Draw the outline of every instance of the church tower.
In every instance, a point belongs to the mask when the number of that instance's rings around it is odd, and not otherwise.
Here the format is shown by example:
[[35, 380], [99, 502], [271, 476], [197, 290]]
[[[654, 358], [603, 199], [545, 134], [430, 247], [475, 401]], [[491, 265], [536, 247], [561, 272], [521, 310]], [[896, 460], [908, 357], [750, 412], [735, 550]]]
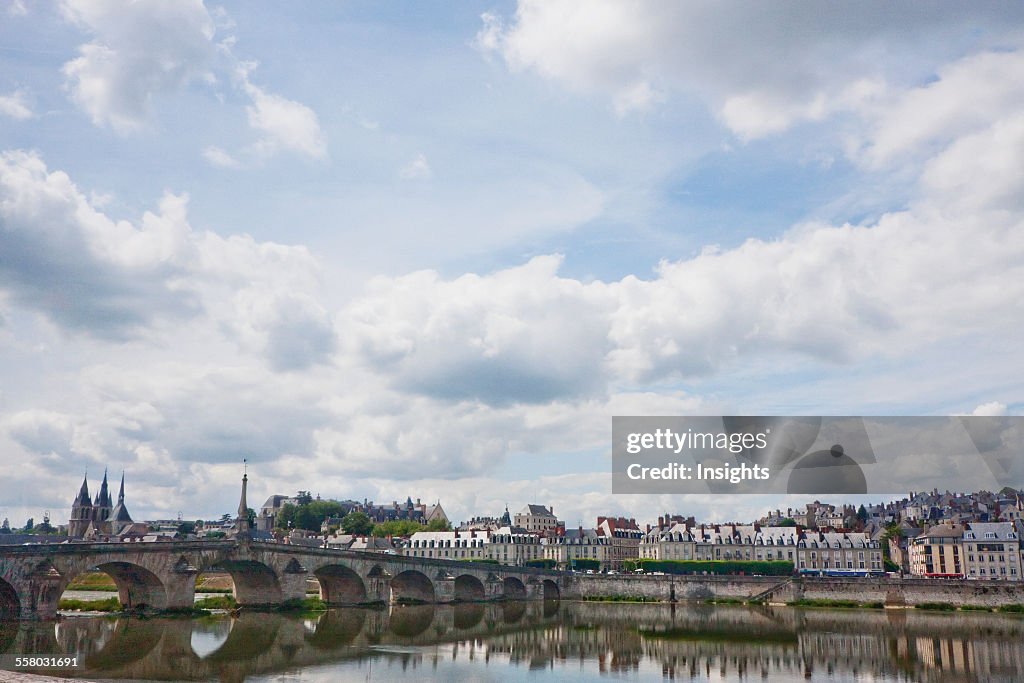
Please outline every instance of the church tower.
[[111, 534], [116, 535], [120, 533], [123, 529], [131, 525], [133, 521], [124, 503], [124, 474], [122, 471], [122, 476], [117, 504], [111, 512], [109, 520], [111, 529], [110, 530]]
[[108, 487], [107, 472], [105, 468], [104, 475], [99, 493], [96, 498], [93, 508], [93, 520], [97, 529], [101, 528], [102, 523], [107, 521], [110, 517], [112, 510], [112, 502]]
[[86, 475], [83, 481], [79, 493], [73, 503], [71, 514], [69, 520], [68, 534], [70, 538], [83, 538], [86, 530], [93, 518], [93, 505], [90, 499]]

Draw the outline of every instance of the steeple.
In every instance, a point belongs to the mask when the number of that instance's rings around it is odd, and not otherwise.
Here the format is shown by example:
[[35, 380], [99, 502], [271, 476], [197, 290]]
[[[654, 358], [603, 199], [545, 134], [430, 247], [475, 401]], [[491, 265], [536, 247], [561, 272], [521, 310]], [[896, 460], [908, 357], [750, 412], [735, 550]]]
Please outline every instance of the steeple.
[[81, 504], [90, 505], [90, 499], [87, 481], [87, 474], [83, 477], [83, 482], [81, 486], [80, 491], [74, 503], [81, 505]]
[[124, 500], [124, 471], [122, 471], [122, 475], [118, 499], [118, 504], [123, 504]]
[[111, 501], [108, 489], [107, 471], [105, 468], [98, 501], [100, 506], [109, 508], [111, 505]]

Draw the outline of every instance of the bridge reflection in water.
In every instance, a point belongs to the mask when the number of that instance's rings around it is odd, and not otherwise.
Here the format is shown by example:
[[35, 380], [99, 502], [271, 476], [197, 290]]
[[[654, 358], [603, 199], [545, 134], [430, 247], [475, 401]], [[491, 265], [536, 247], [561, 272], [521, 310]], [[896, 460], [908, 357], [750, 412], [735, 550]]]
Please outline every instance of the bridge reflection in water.
[[1011, 616], [966, 613], [944, 614], [897, 610], [813, 610], [686, 605], [520, 602], [349, 608], [302, 616], [252, 612], [204, 619], [151, 619], [71, 617], [56, 623], [0, 623], [0, 652], [78, 655], [83, 666], [60, 675], [105, 679], [243, 681], [314, 666], [331, 680], [385, 680], [411, 668], [442, 681], [487, 666], [492, 676], [506, 667], [559, 680], [574, 675], [584, 680], [598, 674], [620, 673], [636, 679], [722, 680], [773, 679], [920, 681], [1020, 681], [1024, 675], [1024, 620]]

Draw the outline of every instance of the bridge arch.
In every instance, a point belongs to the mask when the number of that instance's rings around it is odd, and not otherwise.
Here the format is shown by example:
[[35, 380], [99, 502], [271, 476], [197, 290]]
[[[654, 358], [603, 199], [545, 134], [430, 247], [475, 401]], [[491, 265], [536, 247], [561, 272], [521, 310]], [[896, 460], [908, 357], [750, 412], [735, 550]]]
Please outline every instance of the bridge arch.
[[325, 565], [313, 572], [320, 585], [320, 594], [322, 601], [330, 605], [347, 604], [359, 604], [367, 601], [367, 590], [362, 578], [353, 570], [345, 565]]
[[433, 585], [428, 576], [416, 570], [405, 570], [394, 576], [391, 581], [391, 602], [422, 602], [429, 603], [435, 601], [435, 594]]
[[[123, 561], [109, 561], [94, 565], [94, 568], [106, 574], [112, 578], [117, 588], [120, 604], [127, 609], [148, 609], [161, 610], [167, 607], [167, 592], [163, 582], [153, 571], [139, 564]], [[67, 583], [71, 582], [76, 576], [65, 576]]]
[[485, 599], [485, 590], [483, 582], [478, 578], [469, 574], [464, 574], [456, 577], [454, 581], [454, 597], [456, 601], [481, 601]]
[[505, 577], [503, 581], [504, 597], [507, 599], [521, 600], [527, 598], [526, 588], [523, 582], [519, 579], [515, 577]]
[[282, 590], [276, 573], [264, 563], [252, 560], [228, 560], [216, 564], [210, 568], [228, 572], [232, 578], [234, 599], [240, 605], [279, 604], [282, 600]]
[[543, 579], [543, 600], [560, 600], [560, 591], [556, 582], [550, 579]]
[[17, 592], [13, 586], [5, 580], [0, 577], [0, 622], [18, 619], [21, 612], [21, 604]]

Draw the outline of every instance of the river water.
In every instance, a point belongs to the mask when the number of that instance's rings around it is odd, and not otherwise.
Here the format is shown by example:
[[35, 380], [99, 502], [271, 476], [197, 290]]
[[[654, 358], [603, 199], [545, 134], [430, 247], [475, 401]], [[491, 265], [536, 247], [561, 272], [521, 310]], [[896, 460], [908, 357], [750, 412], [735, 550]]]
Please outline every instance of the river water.
[[935, 613], [916, 610], [842, 610], [731, 606], [557, 602], [512, 602], [506, 603], [342, 609], [302, 616], [251, 612], [192, 619], [67, 616], [55, 624], [0, 623], [0, 653], [74, 655], [80, 659], [78, 669], [42, 672], [98, 680], [150, 680], [287, 682], [384, 681], [621, 681], [846, 681], [1007, 682], [1024, 680], [1024, 617], [986, 613]]

